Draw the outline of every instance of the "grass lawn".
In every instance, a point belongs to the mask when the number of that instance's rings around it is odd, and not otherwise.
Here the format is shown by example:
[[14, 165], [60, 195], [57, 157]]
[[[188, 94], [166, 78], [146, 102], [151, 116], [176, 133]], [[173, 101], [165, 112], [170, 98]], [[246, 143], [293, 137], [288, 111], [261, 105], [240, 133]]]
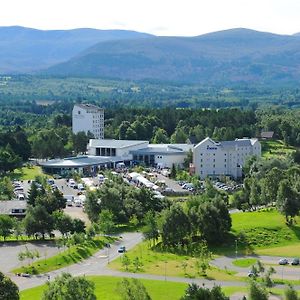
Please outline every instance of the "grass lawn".
[[[172, 299], [176, 300], [183, 296], [184, 292], [187, 287], [186, 283], [153, 280], [141, 279], [141, 281], [144, 285], [153, 300], [159, 300]], [[106, 300], [119, 300], [121, 299], [118, 293], [117, 288], [118, 283], [122, 279], [117, 277], [103, 276], [87, 276], [88, 279], [95, 283], [95, 292], [97, 299]], [[38, 287], [25, 290], [20, 292], [20, 300], [37, 300], [41, 299], [42, 293], [46, 286], [38, 286]], [[230, 296], [236, 293], [247, 293], [248, 289], [247, 287], [237, 287], [234, 286], [230, 287], [222, 287], [223, 292], [228, 296]], [[275, 288], [271, 289], [272, 295], [283, 295], [283, 290]], [[300, 293], [298, 290], [298, 295]]]
[[35, 179], [36, 176], [41, 175], [47, 176], [42, 171], [41, 167], [37, 166], [32, 166], [30, 167], [24, 167], [14, 170], [14, 172], [10, 174], [11, 179], [20, 180], [31, 180]]
[[[230, 244], [220, 247], [212, 248], [213, 253], [222, 255], [227, 254], [235, 254], [235, 237], [238, 237], [237, 247], [238, 249], [238, 254], [256, 253], [263, 254], [285, 256], [299, 256], [300, 250], [300, 244], [299, 240], [300, 234], [299, 217], [295, 226], [288, 227], [285, 223], [285, 218], [275, 210], [267, 210], [263, 211], [239, 213], [232, 214], [232, 239]], [[153, 274], [172, 276], [191, 277], [200, 277], [197, 271], [196, 264], [196, 258], [190, 256], [173, 254], [174, 253], [160, 251], [155, 249], [150, 249], [147, 242], [145, 241], [126, 253], [131, 262], [127, 271], [136, 272], [143, 272]], [[235, 277], [234, 272], [212, 268], [207, 271], [207, 277], [212, 279], [221, 280], [243, 280], [245, 279]], [[256, 259], [244, 259], [234, 261], [236, 265], [242, 267], [248, 267], [255, 263]], [[118, 258], [110, 263], [110, 268], [125, 271], [125, 267], [122, 264], [122, 258]], [[136, 270], [133, 262], [137, 257], [142, 264], [140, 269]], [[245, 245], [245, 240], [250, 243], [250, 247]]]
[[[141, 279], [148, 292], [153, 300], [178, 299], [183, 296], [184, 292], [187, 287], [187, 283], [173, 282], [152, 280]], [[117, 290], [117, 286], [121, 279], [117, 277], [101, 276], [87, 276], [87, 278], [95, 283], [95, 292], [97, 299], [106, 300], [120, 300], [121, 298]], [[39, 300], [45, 288], [45, 285], [22, 291], [20, 299], [23, 300]]]
[[47, 259], [41, 259], [32, 263], [29, 267], [28, 265], [12, 270], [13, 273], [28, 273], [35, 274], [44, 273], [65, 267], [72, 264], [76, 263], [91, 256], [100, 249], [103, 248], [105, 243], [111, 243], [113, 240], [113, 238], [107, 238], [101, 237], [98, 239], [90, 242], [84, 245], [79, 245], [70, 247], [70, 249], [65, 250], [58, 254]]
[[[292, 226], [288, 226], [286, 225], [284, 216], [279, 213], [274, 209], [267, 211], [249, 212], [232, 214], [232, 233], [238, 237], [238, 250], [247, 254], [242, 240], [246, 240], [250, 246], [250, 251], [267, 254], [263, 249], [268, 252], [269, 255], [283, 255], [275, 249], [278, 247], [284, 247], [288, 246], [290, 250], [291, 244], [296, 249], [300, 249], [300, 227], [299, 223], [300, 219], [298, 216], [296, 219], [296, 224]], [[230, 249], [234, 250], [234, 245], [232, 245]], [[288, 253], [287, 247], [285, 252]]]
[[[183, 255], [179, 255], [167, 252], [161, 252], [154, 250], [150, 249], [147, 242], [143, 242], [138, 245], [126, 253], [132, 263], [128, 266], [128, 271], [133, 272], [143, 272], [151, 274], [171, 276], [187, 277], [191, 278], [200, 277], [195, 266], [196, 258], [188, 256]], [[235, 272], [222, 270], [213, 267], [207, 271], [207, 277], [205, 277], [209, 279], [222, 280], [236, 280]], [[120, 257], [110, 263], [109, 268], [116, 269], [122, 271], [126, 271], [125, 267], [122, 266], [122, 257]], [[137, 257], [142, 264], [142, 267], [137, 271], [132, 261]], [[186, 273], [184, 270], [184, 264], [186, 264]]]
[[267, 158], [280, 158], [285, 157], [289, 154], [295, 151], [295, 147], [290, 146], [286, 146], [283, 141], [279, 140], [263, 140], [261, 141], [262, 149], [262, 157]]
[[297, 244], [279, 247], [275, 247], [262, 249], [257, 249], [256, 252], [257, 254], [264, 255], [268, 255], [284, 257], [299, 257], [300, 255], [300, 243]]
[[233, 264], [234, 265], [238, 267], [248, 268], [253, 265], [257, 262], [257, 259], [252, 258], [248, 258], [246, 259], [237, 259], [232, 262]]

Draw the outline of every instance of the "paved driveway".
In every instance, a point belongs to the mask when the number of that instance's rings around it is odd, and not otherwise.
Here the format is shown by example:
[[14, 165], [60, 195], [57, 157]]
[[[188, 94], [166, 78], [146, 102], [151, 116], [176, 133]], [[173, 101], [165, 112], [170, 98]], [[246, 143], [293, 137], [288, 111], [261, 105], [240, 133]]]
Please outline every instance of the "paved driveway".
[[27, 246], [29, 250], [38, 250], [41, 258], [47, 257], [55, 255], [59, 251], [55, 244], [51, 242], [38, 242], [36, 243], [15, 243], [17, 242], [1, 243], [0, 246], [0, 271], [6, 273], [13, 269], [21, 266], [27, 262], [25, 261], [21, 263], [18, 259], [18, 253], [25, 250], [25, 246]]

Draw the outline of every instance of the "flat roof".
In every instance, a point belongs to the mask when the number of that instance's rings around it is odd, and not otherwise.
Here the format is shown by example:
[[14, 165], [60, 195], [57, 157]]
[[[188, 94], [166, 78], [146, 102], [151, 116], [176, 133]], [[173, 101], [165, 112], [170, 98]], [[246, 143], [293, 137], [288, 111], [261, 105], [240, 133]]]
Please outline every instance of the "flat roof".
[[26, 209], [27, 207], [27, 203], [26, 201], [18, 200], [9, 200], [7, 201], [0, 201], [0, 215], [2, 214], [11, 215], [9, 214], [14, 214], [16, 213], [12, 213], [12, 209]]
[[106, 139], [90, 139], [89, 143], [89, 147], [95, 148], [94, 147], [113, 148], [123, 148], [135, 146], [142, 145], [146, 143], [149, 144], [149, 142], [148, 141], [134, 140], [124, 140]]
[[87, 110], [88, 109], [103, 110], [105, 109], [99, 107], [92, 104], [75, 104], [74, 107], [76, 106]]
[[163, 154], [167, 155], [176, 154], [186, 154], [188, 151], [193, 149], [193, 145], [191, 144], [149, 144], [148, 147], [136, 150], [132, 150], [131, 153], [135, 153], [136, 154], [140, 153], [147, 154]]
[[61, 168], [72, 168], [85, 167], [104, 164], [107, 163], [123, 161], [125, 160], [119, 157], [111, 157], [89, 156], [79, 156], [77, 157], [72, 157], [61, 159], [57, 159], [49, 160], [45, 162], [40, 162], [39, 164], [44, 167]]

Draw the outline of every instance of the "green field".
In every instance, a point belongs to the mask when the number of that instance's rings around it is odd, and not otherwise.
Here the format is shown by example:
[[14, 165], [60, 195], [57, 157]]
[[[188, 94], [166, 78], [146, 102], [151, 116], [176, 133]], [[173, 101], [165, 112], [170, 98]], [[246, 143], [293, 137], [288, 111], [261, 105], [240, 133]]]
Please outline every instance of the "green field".
[[[186, 277], [190, 278], [201, 277], [201, 273], [199, 275], [195, 266], [196, 258], [184, 255], [180, 255], [167, 252], [161, 252], [150, 249], [147, 242], [143, 242], [138, 245], [126, 253], [132, 263], [128, 266], [128, 271], [133, 272], [143, 272], [151, 274], [160, 275], [173, 276]], [[226, 272], [226, 271], [211, 267], [211, 269], [207, 270], [207, 274], [206, 278], [210, 279], [221, 280], [235, 280], [238, 278], [234, 276], [235, 272], [230, 271]], [[126, 269], [122, 264], [122, 257], [120, 257], [110, 263], [109, 268], [116, 269], [122, 271], [126, 271]], [[142, 267], [137, 271], [132, 261], [137, 257], [142, 264]], [[186, 264], [186, 271], [184, 271], [184, 264]]]
[[[254, 253], [274, 255], [279, 255], [299, 256], [300, 250], [299, 238], [300, 234], [299, 218], [296, 218], [297, 224], [289, 227], [285, 223], [285, 218], [275, 210], [251, 212], [239, 213], [232, 214], [232, 235], [229, 243], [221, 247], [212, 248], [213, 253], [219, 255], [227, 254], [232, 255], [235, 253], [235, 239], [237, 239], [237, 246], [238, 254], [247, 254]], [[200, 277], [195, 266], [196, 258], [190, 256], [177, 254], [150, 249], [147, 242], [143, 242], [131, 250], [126, 253], [130, 260], [128, 271], [135, 272], [142, 272], [159, 275], [164, 274], [168, 276], [195, 277]], [[221, 280], [237, 280], [242, 279], [236, 277], [234, 272], [212, 268], [207, 271], [207, 277], [212, 279]], [[125, 271], [125, 267], [122, 264], [122, 258], [119, 258], [110, 263], [110, 268]], [[244, 267], [248, 267], [255, 263], [255, 259], [250, 260], [237, 260], [236, 265]], [[143, 265], [137, 270], [133, 263], [137, 257]]]
[[102, 238], [80, 245], [73, 246], [68, 249], [63, 251], [56, 255], [46, 259], [41, 259], [29, 265], [26, 265], [22, 267], [12, 270], [13, 273], [24, 273], [37, 274], [44, 273], [65, 267], [72, 264], [77, 263], [82, 260], [88, 258], [100, 249], [103, 248], [105, 243], [109, 243], [113, 242], [113, 238]]
[[[144, 285], [153, 300], [163, 300], [167, 299], [178, 300], [183, 296], [184, 292], [187, 287], [187, 283], [153, 280], [141, 279], [141, 281]], [[95, 292], [97, 299], [106, 300], [120, 300], [121, 298], [117, 291], [117, 284], [123, 279], [118, 277], [102, 276], [87, 276], [88, 279], [95, 283]], [[25, 290], [20, 292], [20, 300], [40, 300], [44, 289], [45, 289], [45, 285]], [[230, 296], [237, 293], [241, 293], [246, 294], [248, 290], [247, 286], [238, 287], [232, 286], [230, 287], [222, 287], [222, 289], [227, 296]], [[273, 295], [283, 295], [283, 289], [273, 288], [271, 291]]]
[[[183, 295], [187, 285], [186, 283], [174, 282], [162, 281], [150, 280], [146, 280], [142, 279], [142, 281], [153, 300], [178, 299]], [[122, 279], [117, 277], [101, 276], [88, 276], [87, 278], [95, 283], [95, 288], [97, 299], [106, 300], [120, 300], [121, 298], [118, 294], [117, 289], [117, 285]], [[45, 285], [22, 291], [20, 299], [23, 300], [40, 300], [43, 291], [45, 287]]]
[[[274, 209], [267, 211], [248, 212], [232, 214], [232, 233], [237, 237], [238, 243], [238, 249], [246, 252], [253, 251], [253, 252], [262, 251], [261, 249], [267, 249], [291, 245], [298, 245], [299, 243], [300, 232], [299, 217], [295, 219], [296, 223], [292, 226], [287, 226], [285, 222], [285, 217], [279, 213]], [[245, 245], [245, 241], [250, 245], [247, 249]], [[269, 251], [270, 255], [275, 255], [275, 252]]]
[[295, 151], [295, 147], [285, 145], [283, 141], [279, 140], [263, 140], [261, 141], [262, 149], [262, 157], [267, 158], [271, 158], [275, 157], [280, 158], [286, 158], [287, 155], [292, 153]]
[[14, 170], [14, 172], [10, 174], [11, 179], [22, 180], [31, 180], [35, 179], [36, 176], [42, 175], [47, 176], [42, 171], [41, 167], [37, 166], [32, 166], [30, 167], [24, 167]]

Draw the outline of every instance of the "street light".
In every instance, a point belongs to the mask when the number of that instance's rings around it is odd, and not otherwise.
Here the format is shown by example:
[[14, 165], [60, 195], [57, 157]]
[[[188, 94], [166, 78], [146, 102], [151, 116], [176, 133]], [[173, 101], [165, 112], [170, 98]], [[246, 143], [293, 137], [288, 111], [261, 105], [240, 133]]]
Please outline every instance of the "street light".
[[237, 238], [235, 241], [235, 250], [236, 260], [237, 258], [238, 251], [237, 246]]

